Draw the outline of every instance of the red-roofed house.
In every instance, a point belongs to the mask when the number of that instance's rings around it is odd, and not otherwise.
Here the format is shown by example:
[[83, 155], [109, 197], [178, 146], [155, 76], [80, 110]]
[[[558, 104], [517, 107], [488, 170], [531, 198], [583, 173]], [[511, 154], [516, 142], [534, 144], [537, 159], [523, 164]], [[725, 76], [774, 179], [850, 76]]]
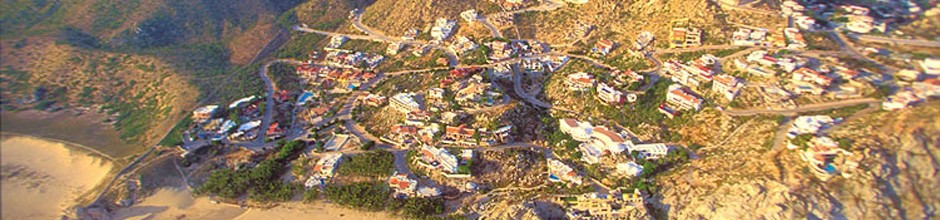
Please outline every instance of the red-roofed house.
[[714, 81], [712, 85], [712, 90], [715, 92], [720, 94], [730, 101], [734, 99], [738, 94], [740, 90], [744, 85], [741, 80], [733, 76], [725, 74], [721, 74], [714, 77]]
[[668, 92], [666, 96], [666, 102], [675, 106], [680, 110], [689, 110], [693, 109], [697, 111], [702, 107], [703, 100], [693, 93], [685, 89], [678, 85], [671, 85]]

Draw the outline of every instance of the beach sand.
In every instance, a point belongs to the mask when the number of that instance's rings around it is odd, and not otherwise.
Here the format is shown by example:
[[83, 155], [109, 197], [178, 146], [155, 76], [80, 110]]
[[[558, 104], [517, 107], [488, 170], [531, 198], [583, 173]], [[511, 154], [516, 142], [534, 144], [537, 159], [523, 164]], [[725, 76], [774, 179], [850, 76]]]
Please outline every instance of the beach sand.
[[266, 220], [317, 219], [379, 220], [384, 219], [397, 219], [387, 214], [381, 213], [364, 212], [340, 207], [330, 204], [323, 203], [307, 204], [299, 202], [287, 202], [270, 209], [242, 208], [227, 204], [214, 204], [206, 197], [193, 198], [190, 190], [184, 188], [170, 187], [165, 187], [156, 191], [155, 195], [145, 198], [143, 202], [127, 208], [120, 209], [114, 212], [113, 219], [205, 219], [209, 220], [220, 219], [230, 219], [247, 220], [262, 219]]
[[106, 116], [91, 110], [79, 116], [75, 116], [71, 111], [48, 112], [31, 110], [16, 112], [0, 111], [0, 128], [3, 132], [23, 134], [31, 136], [67, 141], [81, 145], [115, 158], [123, 158], [146, 150], [145, 144], [128, 144], [119, 138], [119, 133], [111, 125], [99, 123]]
[[4, 135], [0, 141], [0, 183], [2, 202], [0, 208], [1, 219], [57, 219], [62, 215], [64, 210], [71, 208], [79, 197], [86, 193], [104, 179], [112, 168], [110, 161], [97, 156], [91, 156], [88, 152], [71, 148], [65, 144], [28, 136]]

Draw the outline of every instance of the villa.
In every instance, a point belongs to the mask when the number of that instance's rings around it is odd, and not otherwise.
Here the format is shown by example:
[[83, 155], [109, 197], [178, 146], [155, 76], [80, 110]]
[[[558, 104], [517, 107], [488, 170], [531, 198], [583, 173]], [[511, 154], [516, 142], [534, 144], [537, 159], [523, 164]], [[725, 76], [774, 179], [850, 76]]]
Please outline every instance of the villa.
[[582, 181], [581, 176], [572, 168], [561, 161], [554, 159], [549, 158], [547, 161], [549, 169], [549, 181], [554, 182], [564, 182], [573, 183], [577, 185], [581, 185]]

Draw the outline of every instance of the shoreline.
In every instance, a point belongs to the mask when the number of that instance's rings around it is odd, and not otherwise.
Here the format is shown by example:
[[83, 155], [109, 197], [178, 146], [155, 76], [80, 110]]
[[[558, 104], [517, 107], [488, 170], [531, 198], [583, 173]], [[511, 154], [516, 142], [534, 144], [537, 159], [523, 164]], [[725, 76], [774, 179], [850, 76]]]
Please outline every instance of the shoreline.
[[54, 112], [48, 112], [35, 110], [13, 111], [0, 111], [0, 133], [6, 133], [41, 138], [48, 141], [59, 142], [77, 146], [83, 150], [90, 151], [115, 161], [141, 153], [146, 149], [135, 144], [129, 144], [120, 139], [117, 131], [112, 125], [100, 123], [105, 115], [89, 110], [85, 111], [79, 115], [75, 114], [76, 109], [67, 109]]
[[36, 218], [42, 216], [50, 217], [68, 214], [73, 207], [82, 205], [88, 197], [100, 188], [103, 181], [115, 173], [117, 164], [111, 159], [107, 155], [96, 153], [71, 142], [27, 135], [4, 132], [0, 137], [0, 141], [3, 145], [0, 149], [3, 153], [3, 167], [2, 171], [4, 211], [12, 213], [10, 218]]
[[72, 150], [76, 150], [81, 151], [86, 153], [90, 156], [100, 157], [107, 160], [112, 163], [115, 163], [119, 160], [110, 155], [104, 153], [94, 148], [77, 143], [66, 140], [57, 139], [20, 133], [0, 130], [0, 140], [15, 137], [25, 137], [29, 138], [42, 140], [47, 142], [60, 143], [64, 145], [66, 149]]

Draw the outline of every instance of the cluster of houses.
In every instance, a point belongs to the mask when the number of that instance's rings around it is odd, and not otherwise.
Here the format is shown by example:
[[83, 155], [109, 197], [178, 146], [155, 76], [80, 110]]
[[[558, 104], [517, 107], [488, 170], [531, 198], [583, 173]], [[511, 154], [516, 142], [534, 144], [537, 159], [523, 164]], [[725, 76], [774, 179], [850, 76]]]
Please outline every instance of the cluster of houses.
[[606, 193], [593, 192], [580, 195], [560, 195], [555, 197], [555, 202], [564, 206], [566, 210], [566, 216], [570, 219], [621, 219], [628, 218], [628, 212], [636, 208], [642, 208], [645, 201], [645, 196], [638, 190], [632, 190], [619, 189]]
[[358, 88], [362, 84], [376, 77], [378, 75], [371, 71], [365, 71], [353, 68], [340, 68], [323, 65], [317, 65], [311, 59], [303, 64], [296, 66], [296, 72], [307, 84], [327, 88], [339, 86], [339, 88], [349, 91]]
[[909, 0], [893, 1], [880, 1], [876, 4], [869, 6], [845, 4], [838, 2], [808, 1], [803, 2], [791, 0], [781, 2], [781, 10], [783, 14], [791, 17], [796, 25], [802, 29], [811, 29], [820, 27], [814, 22], [818, 18], [829, 20], [831, 26], [841, 27], [849, 31], [862, 34], [873, 33], [873, 32], [886, 33], [891, 28], [889, 24], [909, 20], [923, 13], [921, 7], [914, 2]]
[[573, 140], [580, 142], [579, 150], [582, 154], [581, 160], [590, 164], [599, 163], [605, 156], [612, 155], [620, 155], [626, 151], [630, 153], [636, 152], [640, 158], [655, 159], [662, 158], [668, 153], [669, 149], [665, 144], [635, 144], [631, 141], [625, 139], [624, 137], [629, 136], [624, 133], [617, 133], [608, 128], [601, 126], [594, 126], [587, 122], [567, 118], [559, 120], [559, 130], [572, 137]]
[[324, 62], [329, 65], [347, 68], [355, 68], [374, 69], [384, 60], [384, 56], [377, 54], [360, 52], [348, 50], [328, 48], [323, 48], [327, 52], [324, 58]]
[[594, 89], [596, 97], [605, 104], [615, 106], [619, 106], [625, 102], [635, 102], [637, 98], [636, 94], [626, 94], [614, 87], [622, 87], [630, 83], [644, 80], [642, 75], [632, 71], [620, 71], [618, 70], [610, 73], [615, 77], [613, 86], [607, 83], [596, 81], [593, 75], [583, 72], [579, 72], [567, 75], [564, 83], [569, 91], [585, 92]]
[[[204, 139], [212, 141], [242, 140], [253, 139], [264, 130], [259, 128], [260, 124], [261, 111], [259, 109], [260, 100], [255, 96], [250, 96], [232, 102], [227, 108], [217, 105], [210, 105], [202, 106], [194, 110], [191, 117], [195, 125], [192, 129], [187, 131], [190, 141], [197, 139]], [[183, 149], [188, 151], [190, 149]]]
[[669, 41], [670, 48], [687, 48], [701, 46], [702, 42], [703, 33], [702, 29], [694, 27], [690, 24], [688, 19], [680, 19], [672, 21], [672, 28], [670, 32]]
[[421, 167], [431, 170], [436, 170], [443, 176], [447, 178], [468, 178], [472, 177], [471, 171], [470, 167], [474, 158], [474, 153], [473, 149], [458, 149], [459, 157], [445, 148], [441, 148], [428, 145], [424, 145], [418, 150], [418, 156], [412, 161]]
[[883, 109], [888, 110], [898, 110], [924, 102], [928, 99], [940, 97], [940, 68], [940, 59], [936, 58], [926, 58], [920, 63], [921, 71], [915, 70], [903, 70], [898, 72], [899, 78], [910, 81], [909, 86], [902, 87], [897, 93], [886, 98], [882, 104]]
[[720, 72], [719, 58], [710, 54], [703, 54], [700, 58], [683, 63], [683, 62], [676, 60], [669, 60], [664, 63], [663, 68], [665, 75], [673, 81], [689, 87], [697, 87], [704, 83], [711, 81], [713, 76], [718, 72]]

